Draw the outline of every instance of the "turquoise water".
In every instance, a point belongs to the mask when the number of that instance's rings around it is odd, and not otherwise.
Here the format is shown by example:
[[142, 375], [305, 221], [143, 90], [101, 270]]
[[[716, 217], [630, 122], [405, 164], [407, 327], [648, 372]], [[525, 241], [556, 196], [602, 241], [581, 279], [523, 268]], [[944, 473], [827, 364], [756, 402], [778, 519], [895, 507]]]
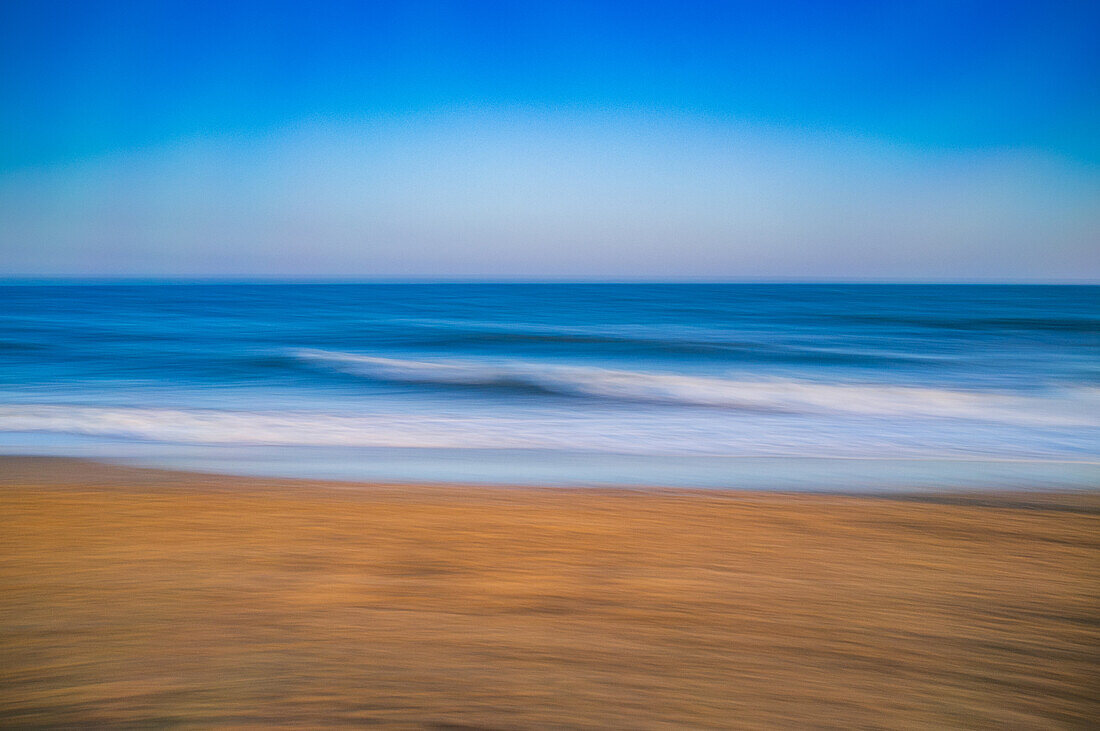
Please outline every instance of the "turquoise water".
[[1100, 287], [1031, 286], [604, 284], [39, 284], [0, 286], [0, 452], [75, 455], [132, 463], [253, 474], [366, 479], [484, 482], [875, 490], [1001, 487], [1092, 487], [1100, 482]]

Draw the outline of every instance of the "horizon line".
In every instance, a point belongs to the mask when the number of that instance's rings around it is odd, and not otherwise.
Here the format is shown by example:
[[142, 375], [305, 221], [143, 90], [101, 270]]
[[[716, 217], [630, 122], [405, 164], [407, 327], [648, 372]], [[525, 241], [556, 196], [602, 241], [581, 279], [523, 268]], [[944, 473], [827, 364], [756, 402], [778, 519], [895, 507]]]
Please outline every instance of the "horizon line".
[[675, 285], [686, 284], [735, 285], [821, 285], [962, 286], [1100, 286], [1100, 278], [1062, 279], [869, 279], [755, 278], [688, 278], [666, 279], [634, 278], [475, 278], [415, 277], [287, 277], [265, 276], [209, 276], [191, 277], [169, 276], [0, 276], [0, 286], [103, 285], [187, 285], [202, 284], [225, 285], [307, 285], [436, 284], [441, 285], [464, 284], [511, 284], [518, 285], [549, 284], [574, 285]]

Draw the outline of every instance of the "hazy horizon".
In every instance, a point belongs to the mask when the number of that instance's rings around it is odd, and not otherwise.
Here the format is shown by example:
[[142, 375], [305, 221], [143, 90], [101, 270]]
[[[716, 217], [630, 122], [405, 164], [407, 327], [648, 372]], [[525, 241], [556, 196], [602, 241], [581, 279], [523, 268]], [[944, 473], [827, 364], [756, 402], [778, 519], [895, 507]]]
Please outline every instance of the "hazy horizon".
[[10, 276], [0, 278], [0, 286], [125, 285], [195, 285], [212, 284], [235, 285], [457, 285], [469, 284], [474, 285], [573, 285], [698, 285], [825, 286], [936, 286], [961, 286], [1080, 287], [1100, 287], [1100, 279], [1018, 280], [996, 279], [943, 280], [851, 279], [721, 279], [689, 278], [673, 279], [541, 279], [529, 278], [495, 279], [473, 278], [459, 279], [437, 278], [362, 278], [358, 277], [336, 278], [247, 277], [241, 276], [181, 277], [56, 276], [43, 277]]

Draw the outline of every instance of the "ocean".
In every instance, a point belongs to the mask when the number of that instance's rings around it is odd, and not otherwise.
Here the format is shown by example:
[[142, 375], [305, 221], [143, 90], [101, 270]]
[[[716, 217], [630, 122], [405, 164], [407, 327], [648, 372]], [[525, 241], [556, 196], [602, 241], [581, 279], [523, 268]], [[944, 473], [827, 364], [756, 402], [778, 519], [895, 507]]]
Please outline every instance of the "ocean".
[[521, 484], [651, 486], [848, 491], [1081, 488], [1100, 484], [1100, 286], [713, 284], [275, 284], [37, 284], [0, 286], [0, 453], [90, 457], [119, 463], [245, 474], [362, 480]]

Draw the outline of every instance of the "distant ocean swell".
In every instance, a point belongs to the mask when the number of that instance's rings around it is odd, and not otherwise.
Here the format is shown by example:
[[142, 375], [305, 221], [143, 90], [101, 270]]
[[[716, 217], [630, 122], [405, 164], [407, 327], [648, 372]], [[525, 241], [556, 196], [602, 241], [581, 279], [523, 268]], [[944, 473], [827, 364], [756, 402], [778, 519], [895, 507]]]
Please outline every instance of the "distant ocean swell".
[[702, 327], [682, 327], [676, 328], [619, 324], [613, 327], [593, 327], [538, 324], [409, 319], [402, 324], [409, 326], [404, 335], [424, 347], [441, 348], [479, 346], [507, 348], [513, 346], [554, 346], [603, 353], [723, 357], [741, 361], [808, 363], [929, 363], [944, 360], [935, 355], [865, 350], [858, 354], [819, 347], [740, 339], [728, 332]]

